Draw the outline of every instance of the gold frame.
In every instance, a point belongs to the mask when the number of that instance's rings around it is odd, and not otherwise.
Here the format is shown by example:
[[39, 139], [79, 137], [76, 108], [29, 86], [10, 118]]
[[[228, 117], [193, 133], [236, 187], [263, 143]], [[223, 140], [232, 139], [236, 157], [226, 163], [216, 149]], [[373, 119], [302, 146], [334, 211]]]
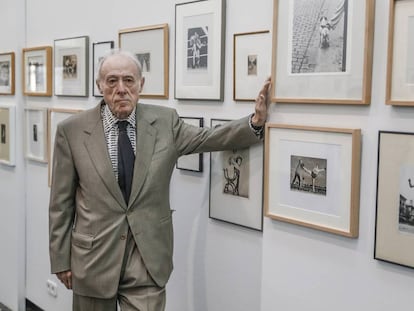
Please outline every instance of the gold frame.
[[9, 52], [7, 53], [0, 53], [0, 57], [10, 57], [11, 68], [10, 81], [10, 91], [8, 92], [2, 92], [0, 88], [0, 95], [14, 95], [15, 93], [15, 53], [13, 52]]
[[[361, 152], [361, 129], [332, 128], [278, 124], [266, 124], [265, 131], [265, 146], [264, 197], [265, 215], [272, 219], [303, 226], [352, 238], [357, 238], [359, 229], [360, 164]], [[305, 164], [306, 159], [318, 158], [325, 161], [325, 195], [321, 195], [302, 181], [302, 191], [297, 191], [293, 186], [292, 177], [294, 173], [294, 166], [292, 166], [292, 158], [295, 153], [300, 153]], [[342, 178], [336, 178], [338, 172]], [[307, 177], [312, 180], [311, 174]], [[279, 144], [284, 144], [282, 149]]]
[[[151, 67], [154, 67], [154, 64], [158, 61], [162, 61], [163, 65], [161, 69], [162, 73], [159, 73], [152, 81], [143, 71], [143, 75], [146, 79], [143, 90], [140, 95], [141, 98], [153, 98], [168, 99], [169, 95], [169, 31], [168, 24], [160, 24], [154, 25], [141, 27], [131, 28], [119, 30], [118, 37], [118, 44], [120, 49], [123, 49], [121, 42], [123, 36], [130, 34], [142, 34], [147, 33], [151, 31], [162, 31], [162, 42], [157, 42], [163, 46], [162, 59], [150, 60]], [[145, 89], [146, 85], [153, 85], [158, 86], [159, 82], [158, 78], [162, 78], [163, 86], [159, 92], [146, 92]], [[141, 50], [145, 44], [145, 40], [134, 40]], [[133, 53], [135, 52], [131, 49], [125, 48]]]
[[[22, 76], [23, 94], [29, 96], [52, 96], [52, 65], [53, 67], [52, 60], [52, 46], [39, 46], [41, 47], [24, 48], [22, 54]], [[45, 53], [45, 63], [46, 67], [45, 74], [46, 72], [45, 87], [45, 91], [31, 91], [27, 89], [26, 80], [27, 68], [26, 59], [27, 53], [34, 52]]]

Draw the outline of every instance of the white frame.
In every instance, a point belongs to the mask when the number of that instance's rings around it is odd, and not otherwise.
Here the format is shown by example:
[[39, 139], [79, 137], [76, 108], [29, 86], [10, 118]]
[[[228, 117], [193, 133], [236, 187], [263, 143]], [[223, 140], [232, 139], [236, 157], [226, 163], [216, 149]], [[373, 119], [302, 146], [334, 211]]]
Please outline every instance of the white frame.
[[48, 163], [48, 125], [47, 108], [32, 108], [25, 108], [25, 155], [26, 159], [27, 159], [43, 163]]
[[[216, 1], [198, 1], [176, 4], [175, 9], [175, 90], [174, 95], [176, 99], [220, 100], [223, 100], [224, 90], [224, 65], [225, 59], [224, 55], [225, 47], [225, 22], [226, 0], [218, 0]], [[207, 58], [207, 68], [188, 69], [188, 37], [191, 30], [197, 28], [202, 28], [208, 26], [209, 31], [207, 45], [208, 49]]]
[[[346, 24], [347, 28], [346, 45], [346, 52], [342, 54], [346, 59], [346, 72], [292, 73], [293, 27], [294, 1], [284, 1], [274, 0], [273, 37], [272, 76], [274, 83], [272, 89], [272, 101], [284, 103], [308, 103], [370, 105], [371, 96], [372, 64], [374, 22], [374, 0], [345, 0], [348, 5]], [[318, 51], [317, 57], [324, 57], [323, 50], [319, 44], [319, 35], [309, 38], [310, 42], [314, 42], [311, 46]], [[331, 30], [331, 40], [335, 35], [340, 37], [337, 33], [340, 29]], [[316, 22], [318, 16], [309, 15], [310, 21]], [[333, 6], [332, 11], [328, 17], [332, 17], [335, 11]], [[332, 1], [328, 1], [326, 5], [337, 4]], [[308, 9], [309, 14], [314, 10]], [[345, 20], [343, 15], [341, 20]]]
[[[210, 170], [209, 217], [213, 219], [222, 221], [259, 231], [263, 231], [263, 144], [257, 144], [243, 149], [237, 152], [243, 154], [248, 153], [248, 183], [244, 183], [244, 189], [240, 191], [249, 192], [247, 196], [229, 194], [224, 192], [225, 185], [223, 171], [223, 157], [227, 151], [213, 152], [210, 153]], [[211, 128], [224, 123], [229, 122], [229, 120], [217, 119], [211, 119]], [[243, 170], [240, 165], [241, 176], [243, 174]]]
[[[86, 97], [90, 94], [88, 93], [89, 77], [89, 36], [81, 36], [72, 38], [56, 39], [54, 42], [54, 64], [55, 96], [71, 96]], [[64, 58], [72, 55], [76, 55], [76, 75], [74, 78], [70, 77], [65, 77], [64, 64]]]
[[[197, 172], [203, 172], [203, 153], [197, 153], [199, 154], [194, 154], [184, 155], [178, 158], [177, 162], [176, 163], [176, 168], [182, 170]], [[198, 127], [203, 127], [204, 125], [204, 119], [201, 117], [180, 117], [185, 123]]]
[[[40, 47], [24, 48], [22, 53], [23, 63], [22, 69], [23, 81], [23, 91], [24, 95], [35, 96], [52, 96], [52, 47], [48, 46], [42, 46]], [[34, 82], [29, 76], [30, 72], [29, 63], [30, 65], [29, 59], [34, 58], [40, 59], [42, 66], [42, 70], [36, 71], [41, 74], [39, 78], [39, 74], [34, 74]], [[36, 86], [37, 78], [42, 82], [40, 86]]]
[[8, 62], [9, 64], [9, 72], [8, 77], [9, 85], [0, 85], [0, 95], [14, 95], [15, 93], [15, 54], [14, 52], [11, 52], [7, 53], [0, 53], [0, 62]]
[[0, 107], [0, 163], [9, 166], [15, 166], [16, 150], [16, 119], [15, 106], [2, 104]]
[[[361, 131], [357, 129], [345, 129], [276, 124], [266, 124], [265, 137], [265, 215], [273, 219], [287, 222], [353, 238], [358, 236], [360, 165]], [[326, 159], [326, 178], [325, 195], [320, 195], [314, 192], [297, 191], [291, 188], [292, 176], [295, 172], [291, 164], [292, 155], [296, 155], [306, 158]], [[313, 166], [308, 169], [313, 170]]]
[[96, 82], [98, 65], [99, 65], [100, 58], [104, 56], [110, 52], [114, 47], [114, 41], [106, 41], [102, 42], [94, 42], [93, 45], [93, 51], [92, 55], [93, 63], [93, 72], [92, 81], [93, 89], [92, 87], [93, 92], [92, 96], [98, 97], [102, 97], [102, 95], [99, 90]]
[[[239, 33], [234, 34], [233, 39], [233, 99], [236, 101], [254, 101], [257, 95], [257, 90], [262, 87], [264, 81], [270, 76], [271, 60], [271, 51], [269, 47], [271, 43], [271, 38], [269, 30], [262, 31]], [[256, 56], [256, 74], [249, 74], [248, 62], [248, 58], [251, 54]]]
[[143, 65], [142, 72], [145, 82], [139, 97], [146, 98], [158, 98], [167, 99], [169, 91], [169, 35], [168, 24], [161, 24], [157, 25], [119, 30], [119, 47], [124, 50], [131, 51], [134, 55], [141, 54], [150, 54], [150, 69], [148, 72]]

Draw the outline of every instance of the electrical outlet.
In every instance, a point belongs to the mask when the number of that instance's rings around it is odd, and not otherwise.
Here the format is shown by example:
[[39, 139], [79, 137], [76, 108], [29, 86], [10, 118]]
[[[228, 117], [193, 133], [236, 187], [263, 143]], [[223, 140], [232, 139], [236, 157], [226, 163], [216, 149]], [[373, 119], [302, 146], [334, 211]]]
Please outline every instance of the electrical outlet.
[[54, 281], [50, 280], [47, 280], [46, 285], [49, 296], [50, 295], [54, 297], [57, 297], [57, 285]]

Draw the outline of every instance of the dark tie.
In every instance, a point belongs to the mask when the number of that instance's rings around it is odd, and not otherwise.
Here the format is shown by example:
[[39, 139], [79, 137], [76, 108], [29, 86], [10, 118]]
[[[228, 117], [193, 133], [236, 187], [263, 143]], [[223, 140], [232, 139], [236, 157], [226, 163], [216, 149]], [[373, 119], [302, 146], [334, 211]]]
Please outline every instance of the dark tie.
[[118, 121], [119, 134], [118, 139], [118, 182], [126, 203], [128, 204], [129, 198], [131, 191], [135, 157], [133, 149], [131, 143], [127, 134], [127, 129], [128, 121]]

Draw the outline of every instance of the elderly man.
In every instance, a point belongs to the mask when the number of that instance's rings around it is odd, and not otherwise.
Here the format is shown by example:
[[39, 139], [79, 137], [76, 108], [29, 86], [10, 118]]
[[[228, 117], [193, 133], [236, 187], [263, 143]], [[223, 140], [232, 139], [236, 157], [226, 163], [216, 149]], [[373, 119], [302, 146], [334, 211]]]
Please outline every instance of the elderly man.
[[255, 113], [250, 116], [213, 129], [193, 127], [181, 121], [174, 109], [138, 103], [140, 93], [144, 84], [140, 64], [132, 54], [120, 51], [114, 51], [101, 60], [96, 83], [104, 98], [96, 107], [81, 113], [60, 123], [56, 131], [49, 215], [51, 270], [68, 289], [73, 289], [73, 311], [115, 311], [118, 302], [122, 310], [160, 311], [165, 309], [165, 285], [172, 271], [173, 239], [172, 217], [169, 202], [169, 183], [177, 158], [186, 154], [247, 147], [258, 142], [266, 120], [269, 101], [267, 97], [271, 79], [266, 81], [256, 101]]

